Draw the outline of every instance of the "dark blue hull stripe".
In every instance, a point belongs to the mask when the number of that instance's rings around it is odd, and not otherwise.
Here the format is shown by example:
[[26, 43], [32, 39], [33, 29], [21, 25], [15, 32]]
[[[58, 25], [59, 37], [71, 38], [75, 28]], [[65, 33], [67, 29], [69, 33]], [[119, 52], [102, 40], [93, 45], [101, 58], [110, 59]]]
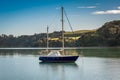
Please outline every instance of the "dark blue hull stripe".
[[43, 62], [75, 62], [79, 56], [65, 56], [61, 57], [63, 56], [58, 57], [54, 57], [50, 56], [51, 57], [43, 56], [38, 58], [40, 59], [38, 60], [41, 60]]

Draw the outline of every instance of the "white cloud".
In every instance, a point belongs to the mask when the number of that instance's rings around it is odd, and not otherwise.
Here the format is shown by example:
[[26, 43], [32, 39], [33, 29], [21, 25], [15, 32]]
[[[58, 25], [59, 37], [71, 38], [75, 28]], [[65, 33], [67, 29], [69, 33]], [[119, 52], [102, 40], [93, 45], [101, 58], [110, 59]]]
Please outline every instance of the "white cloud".
[[104, 11], [96, 11], [91, 14], [94, 14], [98, 15], [101, 14], [120, 14], [120, 10], [108, 10]]
[[76, 8], [90, 8], [88, 9], [96, 8], [96, 6], [80, 6]]
[[119, 9], [120, 9], [120, 6], [116, 7]]

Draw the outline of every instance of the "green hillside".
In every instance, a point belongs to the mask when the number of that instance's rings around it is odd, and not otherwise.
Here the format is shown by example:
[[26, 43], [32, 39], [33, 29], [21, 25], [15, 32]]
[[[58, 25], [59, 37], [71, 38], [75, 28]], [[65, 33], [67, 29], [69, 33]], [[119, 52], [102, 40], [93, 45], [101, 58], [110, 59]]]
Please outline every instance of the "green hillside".
[[[76, 30], [78, 31], [74, 31], [74, 35], [75, 34], [81, 34], [91, 32], [95, 32], [97, 30]], [[68, 34], [72, 35], [73, 33], [73, 32], [65, 32], [65, 35], [70, 35]]]
[[79, 38], [77, 42], [78, 42], [79, 45], [84, 46], [120, 46], [120, 20], [117, 20], [109, 22], [106, 23], [101, 27], [97, 30], [96, 31], [96, 32], [91, 33], [87, 33], [81, 36], [81, 38]]

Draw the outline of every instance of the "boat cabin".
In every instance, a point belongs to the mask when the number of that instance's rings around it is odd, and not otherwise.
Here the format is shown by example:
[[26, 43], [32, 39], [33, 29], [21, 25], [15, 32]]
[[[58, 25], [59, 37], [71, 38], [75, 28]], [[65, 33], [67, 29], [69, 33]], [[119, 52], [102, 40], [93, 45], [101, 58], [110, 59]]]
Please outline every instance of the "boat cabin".
[[58, 51], [52, 51], [47, 55], [50, 56], [61, 56], [60, 52]]

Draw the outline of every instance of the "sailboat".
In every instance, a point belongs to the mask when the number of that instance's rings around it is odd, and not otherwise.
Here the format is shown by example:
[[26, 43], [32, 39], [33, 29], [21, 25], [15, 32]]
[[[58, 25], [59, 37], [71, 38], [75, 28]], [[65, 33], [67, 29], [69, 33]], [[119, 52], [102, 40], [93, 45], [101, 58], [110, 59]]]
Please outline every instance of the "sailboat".
[[[38, 57], [40, 58], [38, 59], [41, 60], [43, 62], [75, 62], [78, 58], [80, 56], [76, 55], [61, 55], [59, 50], [55, 50], [51, 51], [48, 55]], [[65, 8], [61, 7], [62, 17], [62, 54], [64, 54], [64, 24], [63, 19], [64, 9]], [[47, 49], [48, 49], [48, 26], [47, 28]], [[48, 50], [47, 50], [47, 51], [48, 51]]]

